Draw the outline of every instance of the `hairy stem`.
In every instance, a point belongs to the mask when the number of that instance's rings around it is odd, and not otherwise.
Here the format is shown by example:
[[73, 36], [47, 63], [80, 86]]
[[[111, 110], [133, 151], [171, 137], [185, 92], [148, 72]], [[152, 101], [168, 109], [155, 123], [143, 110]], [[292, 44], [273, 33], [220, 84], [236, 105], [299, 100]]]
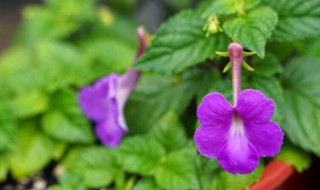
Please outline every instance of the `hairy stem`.
[[233, 102], [233, 106], [237, 106], [238, 96], [241, 90], [241, 70], [243, 58], [243, 48], [239, 43], [233, 42], [228, 46], [228, 50], [230, 57], [230, 61], [232, 64], [232, 78]]

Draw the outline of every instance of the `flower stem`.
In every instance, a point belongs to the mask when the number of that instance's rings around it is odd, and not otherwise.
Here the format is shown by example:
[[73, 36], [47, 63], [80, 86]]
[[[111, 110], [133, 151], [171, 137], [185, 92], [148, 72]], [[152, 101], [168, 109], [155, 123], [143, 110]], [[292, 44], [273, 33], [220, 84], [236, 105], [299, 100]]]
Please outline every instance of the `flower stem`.
[[233, 102], [233, 106], [237, 106], [238, 96], [241, 90], [241, 70], [243, 58], [243, 48], [239, 43], [233, 42], [228, 46], [228, 50], [230, 57], [230, 61], [232, 64], [232, 78]]

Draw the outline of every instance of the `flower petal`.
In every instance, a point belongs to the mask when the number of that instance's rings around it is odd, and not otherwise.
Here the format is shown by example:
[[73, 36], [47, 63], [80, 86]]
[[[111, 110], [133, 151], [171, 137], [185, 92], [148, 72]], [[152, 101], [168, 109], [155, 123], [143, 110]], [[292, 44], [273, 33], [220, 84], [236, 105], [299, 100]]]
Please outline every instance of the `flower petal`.
[[266, 98], [264, 94], [261, 92], [257, 90], [248, 89], [243, 91], [239, 94], [238, 102], [235, 109], [238, 116], [240, 116], [243, 121], [246, 122], [252, 122], [261, 123], [268, 122], [271, 118], [273, 114], [274, 110], [274, 103], [272, 99]]
[[93, 87], [87, 86], [89, 87], [85, 87], [80, 90], [78, 100], [81, 107], [84, 113], [91, 119], [96, 122], [104, 120], [106, 114], [112, 105], [110, 105], [111, 103], [110, 99], [114, 98], [115, 96], [115, 84], [117, 75], [113, 74], [96, 82], [94, 86]]
[[199, 151], [202, 155], [207, 157], [210, 158], [216, 158], [217, 156], [218, 151], [222, 148], [222, 146], [226, 144], [227, 140], [228, 132], [230, 128], [230, 125], [220, 125], [218, 126], [213, 126], [215, 127], [207, 126], [200, 126], [196, 131], [194, 136], [194, 140], [197, 147]]
[[219, 163], [223, 169], [233, 174], [245, 174], [250, 173], [258, 166], [259, 162], [259, 157], [257, 153], [254, 149], [250, 144], [246, 136], [243, 128], [239, 127], [233, 129], [233, 126], [232, 126], [229, 133], [228, 141], [222, 149], [218, 153], [217, 158]]
[[251, 145], [252, 145], [260, 157], [261, 156], [265, 157], [268, 156], [272, 156], [276, 155], [280, 151], [282, 143], [283, 143], [284, 134], [279, 126], [274, 122], [268, 122], [266, 123], [260, 123], [262, 124], [254, 123], [244, 123], [246, 131], [246, 133]]
[[138, 70], [134, 69], [129, 69], [127, 72], [117, 78], [117, 85], [116, 94], [116, 98], [120, 107], [120, 109], [124, 109], [125, 104], [127, 99], [136, 85], [140, 77], [140, 73]]
[[224, 125], [230, 125], [232, 120], [233, 114], [233, 108], [230, 104], [225, 98], [222, 94], [216, 92], [206, 95], [202, 100], [202, 101], [197, 110], [197, 115], [202, 125], [209, 126]]
[[95, 130], [96, 133], [99, 139], [106, 145], [110, 147], [116, 147], [121, 142], [123, 134], [125, 134], [127, 131], [120, 127], [116, 120], [116, 118], [108, 117], [105, 121], [98, 123], [97, 124]]

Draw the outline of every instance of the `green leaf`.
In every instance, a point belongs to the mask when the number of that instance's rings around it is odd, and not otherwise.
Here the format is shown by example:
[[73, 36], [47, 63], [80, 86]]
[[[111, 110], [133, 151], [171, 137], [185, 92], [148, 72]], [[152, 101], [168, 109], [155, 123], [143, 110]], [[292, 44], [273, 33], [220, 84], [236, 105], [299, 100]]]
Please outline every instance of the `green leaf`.
[[226, 21], [223, 26], [224, 30], [231, 38], [235, 35], [240, 43], [246, 48], [257, 53], [260, 57], [264, 57], [265, 53], [265, 46], [267, 41], [270, 37], [272, 32], [276, 25], [278, 20], [277, 13], [271, 9], [267, 7], [261, 7], [251, 11], [243, 17], [239, 17]]
[[42, 39], [60, 39], [65, 38], [74, 33], [82, 27], [84, 26], [84, 23], [94, 20], [94, 16], [95, 1], [89, 0], [84, 0], [80, 3], [75, 0], [46, 0], [46, 6], [29, 6], [25, 9], [23, 13], [24, 19], [24, 38], [28, 40], [28, 42], [33, 43], [41, 40]]
[[51, 110], [45, 113], [41, 121], [42, 125], [41, 126], [44, 131], [48, 134], [54, 138], [63, 142], [74, 143], [93, 143], [94, 137], [89, 121], [83, 115], [77, 102], [77, 95], [75, 91], [69, 90], [65, 90], [53, 94], [53, 99], [51, 103]]
[[0, 110], [0, 150], [1, 152], [7, 150], [7, 149], [12, 147], [12, 146], [17, 140], [16, 134], [18, 130], [17, 131], [16, 121], [13, 114], [7, 109], [1, 105]]
[[319, 135], [320, 137], [320, 127], [319, 123], [320, 119], [320, 93], [319, 86], [320, 76], [318, 72], [320, 69], [320, 59], [316, 57], [298, 57], [289, 62], [285, 68], [283, 79], [283, 81], [285, 88], [285, 95], [286, 99], [285, 103], [284, 122], [282, 126], [290, 140], [296, 145], [308, 151], [311, 151], [319, 156], [320, 156], [320, 147], [318, 146], [320, 142]]
[[179, 119], [176, 114], [172, 112], [169, 112], [163, 116], [160, 120], [156, 122], [154, 127], [150, 134], [151, 136], [157, 140], [165, 147], [167, 151], [171, 151], [182, 148], [186, 145], [187, 141], [186, 135], [183, 126], [179, 120]]
[[113, 152], [105, 147], [91, 147], [81, 150], [77, 155], [72, 163], [68, 167], [68, 172], [73, 175], [76, 174], [81, 175], [83, 184], [88, 188], [101, 188], [109, 185], [113, 181], [116, 174], [118, 170], [116, 163], [115, 156]]
[[14, 148], [9, 158], [10, 160], [10, 166], [11, 172], [14, 178], [21, 178], [27, 176], [31, 176], [43, 169], [50, 161], [55, 147], [55, 143], [48, 137], [44, 134], [43, 134], [32, 124], [27, 124], [19, 129], [17, 136], [19, 140], [17, 144]]
[[155, 182], [152, 178], [144, 178], [140, 180], [139, 180], [135, 186], [134, 186], [133, 190], [160, 190], [160, 188], [158, 188]]
[[197, 177], [194, 157], [187, 152], [185, 150], [172, 152], [170, 154], [163, 158], [161, 165], [159, 166], [155, 175], [156, 182], [159, 187], [167, 189], [173, 189], [177, 190], [182, 189], [199, 189], [199, 183]]
[[253, 77], [250, 82], [249, 87], [255, 89], [262, 91], [264, 93], [266, 97], [270, 98], [274, 101], [275, 105], [275, 111], [273, 115], [272, 120], [276, 121], [278, 124], [282, 124], [283, 114], [284, 98], [284, 94], [283, 89], [280, 83], [277, 79], [270, 77], [266, 78], [262, 77]]
[[318, 37], [320, 34], [320, 11], [319, 7], [320, 5], [320, 1], [316, 0], [308, 0], [307, 2], [303, 0], [289, 0], [291, 1], [283, 0], [264, 0], [265, 4], [270, 6], [279, 13], [279, 21], [273, 34], [272, 39], [279, 41], [291, 41], [296, 39], [300, 39], [308, 37]]
[[253, 59], [254, 69], [255, 70], [254, 73], [255, 74], [266, 77], [270, 77], [278, 73], [282, 73], [283, 71], [283, 69], [280, 62], [277, 57], [272, 54], [267, 53], [263, 60], [261, 59], [256, 57]]
[[262, 174], [263, 170], [263, 166], [260, 164], [252, 173], [243, 175], [239, 174], [234, 175], [229, 173], [225, 171], [222, 171], [220, 174], [220, 178], [224, 183], [224, 185], [225, 189], [232, 190], [237, 190], [245, 188], [245, 189], [255, 182], [257, 182], [260, 178]]
[[160, 161], [161, 157], [165, 154], [165, 150], [163, 146], [159, 142], [154, 139], [147, 136], [136, 136], [125, 139], [119, 147], [120, 154], [123, 156], [123, 166], [126, 171], [133, 172], [142, 175], [154, 175], [157, 166]]
[[244, 15], [246, 10], [250, 9], [256, 6], [260, 3], [260, 0], [216, 0], [212, 2], [212, 3], [205, 11], [203, 15], [203, 16], [207, 17], [213, 15], [228, 15], [237, 13], [239, 15]]
[[173, 111], [179, 116], [187, 107], [194, 96], [206, 87], [211, 80], [212, 77], [216, 77], [214, 71], [194, 69], [181, 75], [175, 75], [171, 77], [165, 77], [160, 75], [148, 74], [143, 74], [132, 95], [127, 103], [125, 113], [127, 122], [131, 132], [136, 133], [144, 133], [154, 126], [154, 123], [162, 117], [169, 110]]
[[198, 155], [197, 164], [198, 173], [201, 186], [201, 190], [223, 190], [223, 184], [221, 180], [219, 175], [220, 169], [220, 167], [216, 159], [209, 159], [205, 157]]
[[276, 157], [276, 159], [279, 159], [284, 161], [294, 166], [299, 173], [303, 172], [304, 170], [309, 168], [311, 164], [311, 155], [297, 147], [292, 145], [288, 143], [286, 143], [282, 146], [281, 151]]
[[2, 182], [6, 180], [7, 178], [7, 177], [9, 170], [9, 163], [8, 154], [3, 152], [0, 155], [0, 182]]
[[81, 43], [81, 51], [85, 52], [87, 59], [88, 57], [87, 69], [83, 70], [81, 74], [80, 84], [85, 84], [89, 83], [98, 78], [104, 76], [109, 73], [114, 72], [123, 72], [127, 69], [133, 64], [134, 60], [135, 50], [129, 46], [125, 43], [117, 39], [107, 38], [96, 38], [90, 39], [85, 41]]
[[161, 26], [152, 42], [151, 46], [146, 51], [138, 62], [136, 67], [141, 70], [150, 71], [169, 74], [184, 71], [189, 67], [197, 64], [207, 58], [212, 58], [216, 56], [214, 52], [226, 49], [227, 40], [223, 34], [219, 33], [206, 38], [202, 29], [205, 24], [205, 19], [202, 19], [199, 12], [188, 10], [180, 13], [170, 19]]
[[30, 92], [16, 96], [12, 101], [10, 107], [11, 105], [11, 108], [19, 118], [24, 118], [34, 116], [41, 113], [45, 112], [48, 108], [49, 101], [47, 95], [41, 92], [37, 91], [30, 91]]
[[83, 184], [83, 179], [81, 175], [72, 173], [65, 173], [60, 176], [59, 176], [58, 180], [61, 185], [57, 185], [49, 187], [48, 190], [84, 190], [86, 189], [84, 185]]
[[52, 92], [63, 87], [67, 87], [71, 84], [78, 84], [79, 80], [82, 76], [82, 72], [86, 70], [86, 57], [74, 46], [70, 44], [60, 42], [48, 41], [41, 41], [36, 45], [35, 50], [35, 59], [37, 64], [35, 68], [38, 72], [38, 77], [47, 79], [39, 81], [41, 89]]

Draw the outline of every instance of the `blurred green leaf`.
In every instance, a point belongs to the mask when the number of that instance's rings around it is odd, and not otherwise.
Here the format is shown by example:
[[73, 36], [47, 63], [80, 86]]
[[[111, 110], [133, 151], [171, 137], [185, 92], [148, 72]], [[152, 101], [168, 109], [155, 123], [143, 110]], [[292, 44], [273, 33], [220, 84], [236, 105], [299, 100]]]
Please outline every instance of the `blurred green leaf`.
[[284, 109], [284, 122], [282, 126], [290, 140], [295, 144], [308, 151], [310, 151], [320, 156], [320, 147], [318, 146], [320, 142], [319, 135], [320, 137], [320, 127], [319, 123], [320, 119], [320, 91], [319, 85], [320, 77], [319, 73], [320, 67], [320, 59], [317, 57], [299, 57], [292, 60], [286, 65], [283, 77], [283, 83], [285, 87], [285, 95], [286, 99]]
[[47, 95], [38, 91], [29, 91], [28, 93], [19, 95], [14, 98], [13, 99], [11, 103], [11, 108], [19, 118], [24, 118], [34, 116], [39, 114], [45, 112], [48, 108], [49, 101]]
[[142, 175], [146, 176], [155, 174], [157, 165], [159, 164], [160, 160], [165, 153], [165, 149], [159, 142], [154, 139], [147, 136], [135, 136], [126, 139], [123, 141], [119, 148], [120, 153], [123, 159], [123, 166], [126, 171], [133, 172]]
[[208, 17], [214, 15], [227, 15], [234, 14], [236, 13], [240, 15], [244, 15], [246, 10], [250, 9], [256, 6], [260, 3], [260, 0], [216, 0], [212, 2], [212, 3], [205, 11], [203, 15], [203, 16]]
[[60, 185], [55, 185], [48, 188], [48, 190], [86, 190], [85, 186], [83, 184], [83, 180], [82, 176], [77, 174], [71, 173], [65, 173], [61, 176], [60, 176], [58, 180]]
[[0, 109], [0, 152], [3, 152], [9, 148], [11, 148], [13, 145], [17, 140], [16, 134], [18, 130], [16, 125], [16, 121], [13, 114], [7, 109], [6, 108], [1, 106]]
[[0, 155], [0, 181], [2, 182], [6, 180], [9, 170], [9, 162], [7, 153], [2, 152]]
[[180, 13], [171, 18], [161, 26], [152, 42], [150, 47], [146, 51], [138, 62], [136, 68], [146, 71], [150, 71], [169, 74], [183, 71], [190, 67], [195, 65], [207, 58], [212, 58], [216, 56], [214, 52], [224, 50], [226, 49], [227, 39], [223, 34], [219, 33], [206, 38], [205, 34], [202, 30], [206, 20], [201, 18], [200, 13], [195, 11], [187, 10]]
[[180, 151], [171, 152], [171, 153], [165, 157], [163, 159], [160, 166], [159, 166], [155, 175], [156, 182], [159, 187], [167, 189], [176, 189], [174, 190], [183, 189], [199, 189], [199, 182], [197, 177], [194, 158], [187, 151], [182, 150]]
[[296, 39], [300, 39], [308, 37], [318, 37], [320, 34], [320, 11], [319, 7], [320, 5], [320, 1], [316, 0], [308, 0], [307, 2], [303, 0], [289, 0], [291, 1], [283, 0], [264, 0], [265, 4], [270, 6], [279, 13], [279, 21], [276, 27], [272, 36], [272, 39], [279, 41], [291, 41]]
[[237, 190], [245, 188], [245, 189], [255, 182], [257, 182], [260, 178], [262, 174], [264, 168], [261, 163], [252, 173], [244, 175], [239, 174], [235, 175], [229, 173], [225, 171], [222, 171], [220, 174], [220, 179], [223, 181], [225, 189], [232, 190]]
[[114, 179], [115, 175], [118, 171], [114, 153], [111, 150], [101, 146], [92, 147], [84, 149], [78, 153], [76, 157], [72, 163], [68, 167], [68, 172], [72, 175], [76, 174], [82, 177], [82, 183], [88, 188], [101, 188], [109, 185]]
[[155, 181], [151, 178], [144, 178], [140, 180], [139, 180], [135, 186], [134, 186], [133, 190], [160, 190], [159, 186], [158, 188], [157, 185], [156, 186]]
[[29, 6], [23, 11], [24, 21], [23, 34], [25, 39], [30, 43], [34, 43], [41, 40], [46, 39], [60, 39], [65, 38], [78, 31], [84, 26], [84, 23], [94, 20], [94, 8], [95, 0], [84, 0], [80, 3], [76, 0], [46, 0], [47, 6]]
[[34, 65], [32, 58], [32, 54], [30, 50], [22, 46], [13, 46], [4, 51], [1, 55], [0, 60], [0, 76], [1, 94], [8, 96], [11, 98], [13, 94], [25, 94], [26, 91], [31, 91], [35, 90], [34, 86], [36, 86], [38, 80], [36, 71], [33, 69]]
[[255, 74], [266, 77], [270, 77], [278, 73], [284, 72], [283, 71], [283, 67], [282, 69], [281, 63], [275, 55], [268, 53], [267, 53], [265, 57], [262, 59], [256, 57], [253, 59], [254, 69], [254, 74]]
[[157, 140], [165, 147], [167, 151], [171, 151], [183, 148], [186, 145], [187, 141], [186, 135], [183, 126], [179, 120], [179, 119], [176, 114], [172, 112], [169, 112], [163, 116], [159, 121], [157, 121], [150, 134], [151, 136]]
[[216, 159], [209, 159], [205, 157], [198, 155], [197, 160], [197, 166], [198, 174], [201, 186], [201, 190], [223, 190], [223, 184], [219, 176], [220, 168]]
[[77, 80], [82, 84], [86, 84], [91, 82], [112, 72], [123, 72], [130, 67], [131, 67], [134, 61], [135, 50], [126, 44], [121, 41], [116, 39], [106, 38], [99, 38], [95, 39], [90, 39], [81, 43], [81, 51], [85, 52], [86, 56], [88, 59], [87, 68], [81, 74], [81, 78]]
[[236, 35], [238, 41], [246, 48], [257, 53], [260, 57], [264, 57], [265, 53], [265, 48], [267, 40], [270, 38], [271, 34], [275, 27], [277, 23], [278, 19], [277, 13], [271, 9], [267, 7], [260, 7], [249, 12], [243, 17], [238, 17], [224, 22], [223, 27], [224, 31], [232, 38]]
[[50, 162], [51, 158], [53, 152], [55, 147], [55, 143], [48, 137], [44, 134], [39, 131], [32, 122], [31, 124], [26, 124], [18, 130], [17, 139], [19, 139], [10, 156], [10, 167], [13, 177], [18, 179], [27, 176], [33, 175], [41, 170]]
[[281, 151], [276, 157], [276, 159], [279, 159], [284, 161], [294, 166], [299, 173], [303, 172], [304, 170], [309, 168], [311, 164], [311, 155], [297, 147], [294, 146], [288, 143], [286, 143], [282, 146]]
[[94, 136], [89, 122], [82, 113], [79, 106], [77, 102], [77, 95], [75, 91], [69, 90], [65, 90], [53, 94], [53, 98], [51, 104], [51, 109], [44, 114], [41, 122], [41, 126], [44, 131], [49, 135], [58, 140], [63, 142], [74, 143], [92, 143], [94, 139]]
[[38, 77], [42, 77], [46, 79], [41, 81], [41, 88], [47, 91], [52, 92], [63, 87], [65, 87], [71, 84], [77, 84], [80, 77], [82, 77], [82, 73], [86, 69], [86, 58], [75, 46], [65, 43], [49, 41], [43, 41], [37, 44], [36, 49], [36, 53], [35, 58], [37, 62], [38, 66], [37, 67], [39, 71]]
[[174, 111], [179, 116], [187, 107], [194, 96], [207, 85], [209, 79], [210, 80], [214, 73], [209, 70], [194, 69], [181, 75], [175, 75], [171, 77], [167, 77], [153, 74], [143, 74], [140, 80], [129, 100], [126, 107], [125, 113], [129, 129], [133, 133], [144, 133], [153, 127], [156, 121], [160, 119], [168, 110]]

